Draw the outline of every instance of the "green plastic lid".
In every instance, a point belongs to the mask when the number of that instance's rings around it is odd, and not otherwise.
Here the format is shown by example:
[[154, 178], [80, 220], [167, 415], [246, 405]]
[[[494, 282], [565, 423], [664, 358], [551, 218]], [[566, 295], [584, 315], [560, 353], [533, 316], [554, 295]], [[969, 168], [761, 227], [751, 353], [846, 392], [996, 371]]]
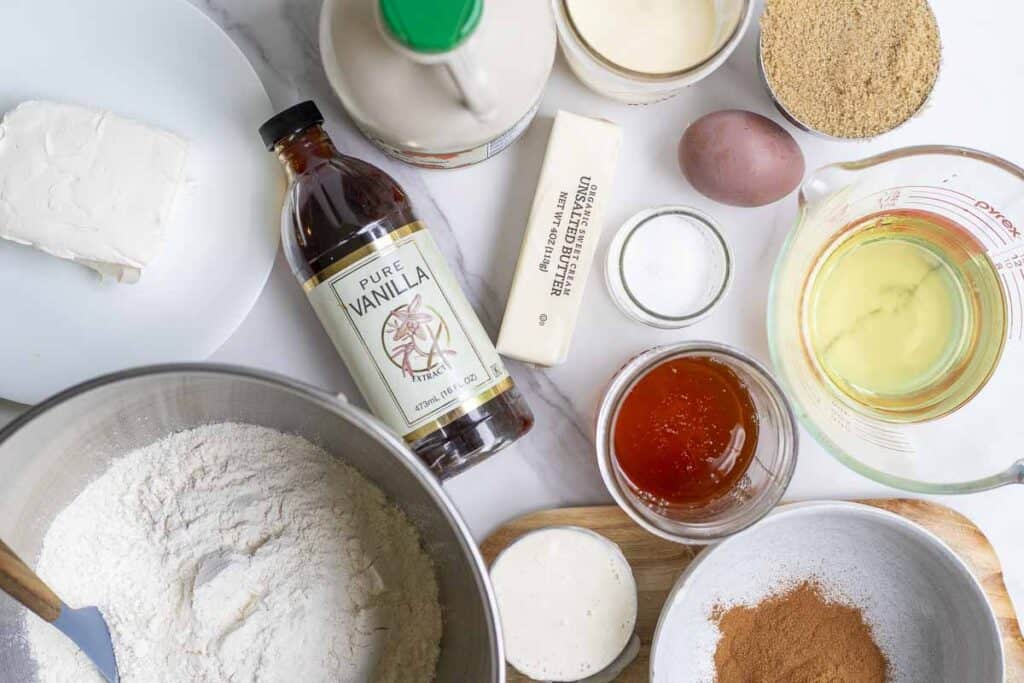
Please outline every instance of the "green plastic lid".
[[480, 22], [483, 0], [379, 0], [382, 19], [385, 26], [394, 38], [405, 47], [418, 52], [435, 53], [451, 50], [472, 33]]

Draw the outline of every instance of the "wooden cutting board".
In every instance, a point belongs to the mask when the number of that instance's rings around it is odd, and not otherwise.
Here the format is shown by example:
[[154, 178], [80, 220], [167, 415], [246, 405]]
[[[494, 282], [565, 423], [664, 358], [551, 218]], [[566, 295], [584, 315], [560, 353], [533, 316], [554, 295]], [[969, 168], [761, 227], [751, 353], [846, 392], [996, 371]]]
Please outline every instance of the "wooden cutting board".
[[[552, 509], [530, 514], [509, 522], [495, 531], [480, 547], [489, 566], [498, 553], [526, 532], [552, 525], [575, 525], [591, 529], [609, 538], [620, 546], [631, 565], [638, 584], [639, 606], [637, 629], [644, 646], [638, 658], [618, 679], [622, 683], [646, 683], [648, 679], [648, 655], [655, 627], [664, 602], [679, 575], [701, 550], [700, 546], [684, 546], [665, 541], [644, 531], [615, 506]], [[1007, 683], [1024, 683], [1024, 638], [1004, 582], [1000, 563], [991, 544], [979, 529], [964, 516], [944, 506], [920, 500], [893, 499], [858, 501], [899, 514], [923, 526], [944, 540], [968, 565], [983, 586], [999, 622], [1007, 658]], [[510, 668], [508, 672], [510, 683], [530, 681]]]

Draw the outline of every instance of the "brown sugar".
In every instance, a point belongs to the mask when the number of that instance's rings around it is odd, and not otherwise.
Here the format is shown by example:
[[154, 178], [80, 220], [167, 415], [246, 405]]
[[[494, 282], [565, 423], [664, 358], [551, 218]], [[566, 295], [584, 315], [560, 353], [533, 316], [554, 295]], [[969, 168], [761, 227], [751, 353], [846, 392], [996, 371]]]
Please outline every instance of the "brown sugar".
[[761, 21], [761, 54], [766, 78], [778, 102], [799, 121], [813, 129], [835, 137], [862, 138], [882, 134], [907, 120], [921, 108], [934, 86], [939, 70], [941, 47], [936, 20], [926, 0], [768, 0]]
[[753, 606], [738, 606], [713, 614], [721, 633], [714, 657], [717, 683], [886, 683], [889, 667], [886, 658], [876, 643], [861, 610], [829, 600], [817, 584], [805, 582], [781, 594], [770, 597]]

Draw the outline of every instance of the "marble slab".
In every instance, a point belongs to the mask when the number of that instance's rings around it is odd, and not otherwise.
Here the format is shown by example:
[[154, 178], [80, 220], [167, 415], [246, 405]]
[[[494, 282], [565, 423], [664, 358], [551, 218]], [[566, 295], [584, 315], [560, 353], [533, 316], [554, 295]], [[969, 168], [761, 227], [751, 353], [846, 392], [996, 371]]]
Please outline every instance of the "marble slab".
[[[614, 228], [641, 208], [668, 203], [690, 204], [714, 215], [722, 225], [737, 261], [737, 277], [725, 302], [710, 318], [684, 331], [655, 331], [626, 319], [615, 307], [604, 288], [600, 267], [592, 272], [572, 351], [567, 364], [544, 371], [512, 362], [510, 366], [538, 418], [535, 430], [514, 447], [445, 485], [479, 540], [502, 522], [534, 509], [607, 502], [593, 456], [592, 418], [604, 384], [626, 359], [652, 345], [684, 339], [712, 339], [731, 343], [768, 362], [764, 317], [768, 280], [775, 257], [796, 210], [792, 196], [760, 210], [723, 207], [696, 194], [681, 177], [675, 163], [675, 144], [687, 124], [702, 114], [722, 108], [745, 108], [782, 120], [772, 108], [756, 73], [753, 29], [722, 69], [677, 97], [655, 105], [631, 107], [600, 98], [577, 83], [559, 57], [537, 119], [520, 141], [497, 157], [478, 166], [452, 171], [421, 171], [386, 159], [354, 130], [326, 82], [318, 53], [317, 26], [320, 0], [194, 0], [197, 5], [225, 29], [253, 63], [278, 108], [312, 97], [326, 114], [328, 130], [342, 150], [386, 168], [408, 190], [491, 333], [497, 333], [553, 114], [560, 108], [614, 120], [625, 128], [624, 148], [598, 258], [602, 257]], [[899, 131], [865, 143], [828, 142], [791, 129], [804, 151], [809, 168], [908, 144], [947, 143], [978, 147], [1024, 164], [1024, 137], [1020, 132], [1024, 99], [1024, 53], [1019, 48], [1019, 28], [1024, 22], [1024, 4], [987, 0], [933, 0], [945, 48], [942, 76], [926, 112]], [[211, 360], [268, 368], [360, 400], [348, 375], [280, 257], [262, 298], [241, 328]], [[970, 516], [992, 540], [1002, 559], [1010, 592], [1020, 606], [1024, 600], [1024, 544], [1020, 540], [1020, 524], [1024, 516], [1024, 487], [1011, 487], [973, 496], [933, 498]], [[892, 497], [905, 494], [875, 484], [843, 468], [802, 431], [800, 462], [786, 499]], [[0, 404], [0, 423], [19, 409]]]

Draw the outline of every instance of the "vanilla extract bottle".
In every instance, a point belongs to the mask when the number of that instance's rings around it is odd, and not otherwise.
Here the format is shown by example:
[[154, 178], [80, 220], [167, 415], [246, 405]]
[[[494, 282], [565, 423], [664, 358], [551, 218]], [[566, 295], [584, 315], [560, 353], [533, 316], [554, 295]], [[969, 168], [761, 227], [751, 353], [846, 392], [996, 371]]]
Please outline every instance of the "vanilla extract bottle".
[[401, 187], [389, 176], [371, 164], [339, 153], [322, 127], [323, 117], [313, 102], [307, 101], [279, 113], [259, 128], [262, 139], [284, 164], [289, 182], [282, 220], [283, 245], [291, 268], [374, 414], [403, 437], [412, 450], [441, 478], [449, 477], [492, 455], [525, 434], [532, 426], [533, 416], [438, 249]]

